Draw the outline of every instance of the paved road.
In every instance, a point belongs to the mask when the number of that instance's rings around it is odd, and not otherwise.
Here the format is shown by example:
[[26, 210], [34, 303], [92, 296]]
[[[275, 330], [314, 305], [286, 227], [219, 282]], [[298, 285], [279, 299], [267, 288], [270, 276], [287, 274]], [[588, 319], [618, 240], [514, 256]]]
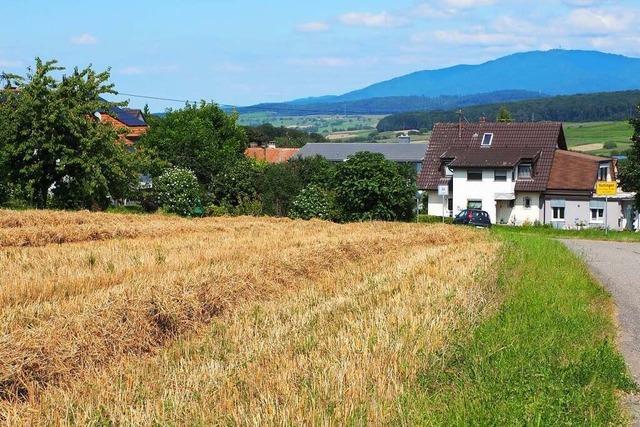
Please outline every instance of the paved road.
[[636, 381], [640, 384], [640, 243], [629, 243], [594, 241], [570, 240], [562, 240], [569, 248], [584, 257], [594, 274], [598, 277], [613, 296], [618, 311], [617, 315], [620, 328], [620, 343], [623, 354]]

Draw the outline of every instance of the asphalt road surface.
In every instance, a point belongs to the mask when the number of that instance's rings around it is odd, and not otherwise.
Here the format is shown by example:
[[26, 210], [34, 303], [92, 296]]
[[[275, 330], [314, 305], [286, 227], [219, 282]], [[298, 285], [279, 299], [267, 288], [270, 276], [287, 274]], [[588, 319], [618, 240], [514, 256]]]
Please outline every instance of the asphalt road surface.
[[[571, 240], [563, 240], [564, 244], [572, 250], [583, 257], [596, 277], [600, 280], [613, 297], [617, 308], [617, 314], [620, 331], [620, 347], [632, 374], [638, 384], [640, 384], [640, 243], [630, 243], [595, 241]], [[633, 425], [640, 425], [640, 401], [636, 395], [628, 402], [635, 419]]]

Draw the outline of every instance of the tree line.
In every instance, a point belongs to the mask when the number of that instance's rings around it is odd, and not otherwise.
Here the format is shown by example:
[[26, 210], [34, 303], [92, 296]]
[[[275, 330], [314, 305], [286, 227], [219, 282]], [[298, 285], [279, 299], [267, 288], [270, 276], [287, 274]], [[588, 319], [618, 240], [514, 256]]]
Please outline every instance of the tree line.
[[[640, 91], [625, 91], [621, 92], [602, 93], [562, 96], [506, 103], [498, 103], [465, 107], [463, 113], [467, 120], [477, 122], [483, 117], [497, 117], [502, 106], [507, 106], [515, 122], [546, 121], [579, 122], [629, 120], [633, 115], [635, 107], [640, 100]], [[394, 131], [408, 129], [431, 129], [435, 123], [450, 122], [457, 122], [459, 117], [457, 110], [421, 111], [391, 115], [381, 120], [377, 127], [378, 132]]]
[[[0, 206], [13, 208], [102, 209], [125, 199], [139, 201], [142, 209], [151, 212], [161, 209], [166, 212], [187, 216], [218, 215], [270, 215], [309, 219], [314, 217], [339, 221], [378, 220], [410, 220], [414, 214], [415, 170], [389, 161], [379, 154], [359, 153], [348, 161], [335, 165], [322, 158], [300, 159], [281, 164], [265, 164], [245, 157], [244, 153], [250, 138], [287, 138], [291, 145], [299, 144], [299, 132], [264, 126], [251, 130], [239, 125], [237, 114], [228, 114], [212, 103], [187, 104], [181, 109], [168, 111], [161, 116], [148, 116], [149, 131], [132, 147], [119, 140], [119, 130], [97, 119], [96, 113], [108, 112], [115, 104], [104, 101], [103, 96], [117, 93], [109, 80], [109, 72], [96, 72], [91, 68], [75, 69], [68, 73], [54, 61], [37, 61], [25, 76], [5, 76], [6, 87], [0, 91]], [[152, 177], [152, 189], [141, 185], [141, 176]], [[310, 134], [309, 139], [320, 139]]]

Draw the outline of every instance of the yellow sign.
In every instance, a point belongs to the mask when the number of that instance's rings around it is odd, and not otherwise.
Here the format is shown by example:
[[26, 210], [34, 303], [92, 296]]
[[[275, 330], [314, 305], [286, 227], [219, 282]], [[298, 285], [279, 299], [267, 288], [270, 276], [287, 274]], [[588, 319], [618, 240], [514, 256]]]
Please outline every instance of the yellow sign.
[[613, 181], [612, 182], [604, 181], [598, 181], [596, 187], [596, 195], [601, 196], [615, 196], [617, 193], [617, 182]]

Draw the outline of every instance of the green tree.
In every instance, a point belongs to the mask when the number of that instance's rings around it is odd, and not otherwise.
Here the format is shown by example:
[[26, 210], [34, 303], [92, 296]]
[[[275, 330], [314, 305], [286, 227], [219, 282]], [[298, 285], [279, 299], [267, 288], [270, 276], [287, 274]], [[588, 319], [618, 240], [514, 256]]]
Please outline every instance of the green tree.
[[257, 195], [259, 178], [263, 171], [264, 167], [251, 159], [242, 158], [225, 166], [223, 170], [214, 177], [209, 189], [209, 192], [212, 197], [211, 201], [220, 206], [225, 206], [236, 207], [243, 203], [256, 199]]
[[6, 90], [1, 93], [0, 113], [0, 171], [14, 186], [30, 192], [30, 203], [39, 208], [45, 208], [50, 205], [52, 192], [55, 205], [64, 208], [83, 208], [105, 207], [109, 201], [109, 197], [120, 198], [127, 195], [135, 181], [132, 156], [123, 145], [117, 143], [118, 135], [111, 125], [101, 123], [93, 117], [96, 112], [108, 110], [111, 105], [102, 99], [101, 95], [114, 93], [113, 85], [108, 82], [110, 75], [108, 71], [98, 73], [89, 67], [81, 70], [76, 68], [60, 80], [53, 76], [64, 71], [55, 60], [44, 62], [37, 57], [34, 69], [30, 69], [25, 79], [14, 79], [18, 90]]
[[263, 213], [272, 216], [288, 216], [293, 201], [303, 187], [302, 182], [294, 167], [288, 163], [283, 163], [279, 164], [267, 164], [259, 181], [258, 190], [263, 207]]
[[513, 120], [510, 111], [504, 106], [502, 106], [499, 111], [496, 121], [500, 123], [509, 123], [513, 122]]
[[622, 186], [625, 191], [636, 192], [636, 206], [640, 211], [640, 104], [636, 109], [636, 117], [631, 119], [630, 123], [634, 128], [634, 133], [632, 139], [632, 147], [628, 154], [628, 159], [621, 164], [620, 169], [620, 177]]
[[315, 185], [327, 189], [332, 187], [335, 175], [335, 166], [330, 162], [320, 155], [307, 158], [290, 160], [289, 163], [298, 175], [303, 186]]
[[237, 114], [228, 114], [214, 104], [203, 102], [199, 104], [187, 104], [184, 109], [168, 112], [162, 117], [154, 118], [149, 132], [142, 137], [139, 144], [141, 152], [147, 160], [146, 169], [155, 177], [168, 166], [187, 168], [193, 171], [201, 184], [207, 187], [211, 185], [215, 177], [229, 166], [243, 157], [243, 153], [248, 144], [244, 129], [237, 124]]
[[408, 168], [404, 168], [393, 162], [386, 160], [382, 154], [366, 152], [356, 154], [337, 166], [335, 181], [336, 205], [344, 221], [365, 220], [410, 220], [414, 214], [413, 208], [416, 189], [416, 176], [415, 171], [408, 175]]

